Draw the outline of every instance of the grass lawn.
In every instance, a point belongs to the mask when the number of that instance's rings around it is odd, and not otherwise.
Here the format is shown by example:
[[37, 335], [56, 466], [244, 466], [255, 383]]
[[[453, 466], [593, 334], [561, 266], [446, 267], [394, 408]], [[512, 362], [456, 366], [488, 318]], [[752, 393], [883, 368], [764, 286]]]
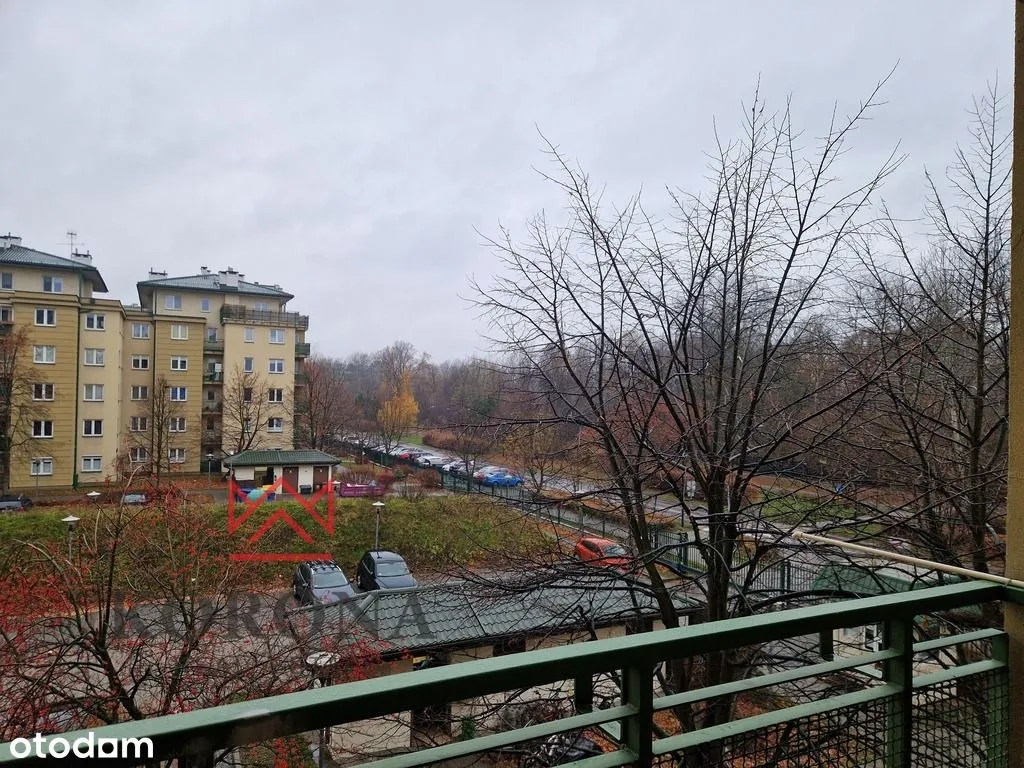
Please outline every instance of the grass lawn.
[[856, 517], [856, 508], [829, 499], [819, 500], [795, 494], [774, 494], [768, 491], [763, 491], [763, 500], [754, 507], [764, 517], [782, 523], [792, 524], [825, 522], [843, 520]]
[[[405, 557], [414, 573], [428, 574], [457, 567], [482, 565], [500, 567], [503, 554], [540, 552], [553, 546], [537, 524], [525, 521], [522, 515], [485, 497], [437, 496], [414, 500], [387, 497], [381, 517], [380, 548], [393, 550]], [[369, 499], [337, 499], [334, 535], [326, 534], [299, 505], [287, 503], [270, 507], [284, 509], [314, 535], [313, 543], [304, 542], [290, 527], [280, 523], [271, 527], [249, 551], [264, 553], [328, 552], [351, 576], [362, 553], [374, 545], [374, 512]], [[61, 520], [69, 510], [57, 507], [0, 516], [0, 561], [18, 550], [20, 541], [60, 545], [67, 541], [67, 530]], [[211, 531], [223, 531], [223, 538], [215, 534], [210, 546], [226, 556], [240, 549], [239, 540], [256, 532], [270, 513], [258, 513], [231, 537], [227, 532], [227, 509], [225, 505], [195, 506], [195, 514], [204, 516]], [[294, 563], [246, 563], [254, 569], [253, 577], [268, 585], [289, 582]], [[110, 508], [83, 511], [80, 506], [72, 511], [83, 519], [78, 525], [88, 531], [95, 514], [112, 514]]]

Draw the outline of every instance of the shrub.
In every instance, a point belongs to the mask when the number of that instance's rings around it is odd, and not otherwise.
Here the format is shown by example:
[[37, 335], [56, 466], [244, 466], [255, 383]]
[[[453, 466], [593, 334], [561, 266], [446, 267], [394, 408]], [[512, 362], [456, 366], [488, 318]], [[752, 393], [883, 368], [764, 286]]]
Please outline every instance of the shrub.
[[411, 477], [417, 481], [422, 488], [440, 488], [442, 485], [440, 474], [435, 470], [425, 468], [417, 470], [412, 473]]
[[423, 443], [429, 446], [458, 453], [469, 453], [478, 454], [483, 453], [491, 447], [487, 440], [469, 435], [459, 434], [446, 430], [434, 430], [423, 433]]

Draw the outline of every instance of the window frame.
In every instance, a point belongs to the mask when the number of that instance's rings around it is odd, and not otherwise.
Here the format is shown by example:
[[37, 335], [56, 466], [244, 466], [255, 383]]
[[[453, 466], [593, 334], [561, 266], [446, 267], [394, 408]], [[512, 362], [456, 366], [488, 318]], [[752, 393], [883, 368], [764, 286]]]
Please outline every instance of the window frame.
[[[184, 464], [187, 460], [187, 452], [185, 447], [170, 447], [167, 452], [168, 454], [167, 459], [169, 464]], [[180, 458], [176, 457], [180, 452]]]
[[[83, 365], [91, 367], [105, 367], [105, 348], [84, 348], [84, 354]], [[90, 353], [92, 353], [93, 362], [89, 362]], [[98, 358], [99, 362], [95, 362]]]
[[[168, 418], [168, 432], [178, 434], [186, 432], [187, 424], [186, 417], [177, 416]], [[176, 422], [180, 422], [180, 430], [177, 426]]]
[[[83, 386], [83, 391], [82, 398], [83, 402], [104, 402], [105, 387], [104, 384], [90, 383], [85, 383]], [[87, 397], [89, 388], [96, 388], [99, 387], [99, 397]]]
[[171, 324], [170, 335], [171, 340], [180, 340], [184, 341], [189, 339], [189, 328], [187, 324]]
[[[101, 437], [104, 435], [103, 428], [103, 418], [99, 419], [83, 419], [81, 433], [83, 437]], [[90, 425], [90, 429], [87, 430], [87, 425]], [[98, 431], [95, 430], [98, 424]]]
[[[56, 361], [56, 345], [33, 345], [33, 363], [37, 364], [54, 365]], [[47, 360], [45, 359], [38, 359], [38, 352], [42, 350], [52, 350], [52, 359]]]
[[129, 462], [138, 464], [150, 461], [148, 449], [143, 446], [134, 446], [129, 449]]
[[12, 272], [2, 271], [4, 272], [0, 272], [0, 289], [5, 290], [14, 290], [14, 273]]
[[[268, 374], [275, 374], [279, 375], [285, 373], [285, 360], [278, 358], [270, 358], [268, 361]], [[279, 364], [280, 370], [275, 370], [275, 364]]]
[[[273, 433], [284, 432], [284, 421], [282, 417], [269, 417], [267, 421], [267, 431]], [[277, 427], [272, 426], [274, 422], [278, 423]]]
[[[172, 356], [170, 359], [170, 371], [188, 371], [188, 360], [187, 356]], [[178, 364], [176, 368], [176, 363]]]
[[[52, 275], [44, 275], [42, 281], [42, 292], [54, 294], [63, 294], [63, 277]], [[47, 288], [47, 282], [48, 280], [51, 288]]]
[[[30, 476], [34, 477], [49, 476], [53, 475], [53, 457], [33, 457], [30, 461]], [[49, 467], [49, 471], [43, 471], [47, 464]]]
[[[101, 455], [90, 455], [81, 457], [81, 473], [97, 473], [102, 471], [103, 460]], [[94, 469], [87, 465], [87, 462], [91, 463], [95, 461], [97, 465]]]
[[164, 308], [167, 310], [177, 311], [181, 311], [183, 306], [183, 300], [181, 294], [165, 294]]
[[[105, 313], [99, 313], [91, 312], [85, 314], [85, 330], [100, 332], [105, 331]], [[91, 319], [93, 322], [93, 326], [89, 325]]]
[[243, 373], [254, 373], [255, 367], [255, 357], [243, 357]]
[[[37, 419], [32, 421], [31, 434], [33, 439], [52, 439], [54, 434], [53, 421], [52, 419]], [[40, 425], [40, 434], [37, 434], [37, 425]], [[45, 434], [48, 430], [49, 434]]]
[[244, 327], [243, 332], [243, 337], [244, 343], [255, 343], [255, 327]]
[[139, 433], [148, 432], [148, 416], [144, 415], [135, 415], [130, 417], [129, 422], [129, 431], [132, 432]]
[[[54, 327], [57, 325], [56, 320], [56, 309], [48, 307], [36, 307], [34, 311], [34, 325], [38, 327]], [[44, 322], [48, 317], [53, 322]], [[41, 312], [43, 321], [40, 321]]]
[[[133, 354], [131, 358], [131, 370], [150, 370], [150, 356], [147, 354]], [[140, 363], [146, 363], [143, 365]]]
[[[286, 343], [286, 336], [285, 329], [281, 328], [270, 328], [268, 334], [269, 343], [272, 344], [282, 345]], [[280, 334], [280, 340], [275, 341], [275, 334]]]
[[[140, 402], [149, 400], [149, 385], [131, 385], [129, 400]], [[136, 390], [142, 390], [139, 392], [142, 396], [136, 398]]]
[[200, 303], [200, 308], [201, 312], [206, 313], [210, 312], [211, 308], [210, 299], [206, 298], [201, 298]]
[[151, 324], [142, 322], [132, 322], [132, 328], [131, 339], [149, 340], [151, 337]]
[[[283, 404], [284, 400], [284, 388], [268, 388], [268, 404]], [[277, 398], [274, 397], [275, 393], [277, 394]]]
[[[172, 402], [187, 402], [188, 399], [187, 386], [171, 386], [169, 389], [169, 400]], [[185, 397], [176, 397], [177, 394], [183, 394]]]
[[[32, 401], [43, 402], [55, 401], [55, 385], [51, 382], [33, 382], [32, 397]], [[36, 397], [37, 387], [41, 387], [42, 396]], [[49, 397], [45, 396], [47, 391], [46, 388], [49, 388]]]

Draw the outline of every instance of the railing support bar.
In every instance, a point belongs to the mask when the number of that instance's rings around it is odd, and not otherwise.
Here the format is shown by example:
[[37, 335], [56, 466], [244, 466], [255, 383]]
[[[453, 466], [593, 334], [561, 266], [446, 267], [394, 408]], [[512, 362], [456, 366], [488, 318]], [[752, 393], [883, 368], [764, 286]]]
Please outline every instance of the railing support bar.
[[913, 687], [913, 638], [914, 616], [888, 621], [884, 627], [886, 648], [900, 652], [899, 656], [884, 663], [884, 680], [899, 687], [898, 698], [889, 704], [887, 714], [885, 768], [911, 768], [912, 747]]
[[625, 746], [636, 756], [635, 765], [645, 767], [651, 765], [653, 758], [653, 670], [648, 666], [629, 666], [623, 670], [623, 703], [634, 707], [637, 713], [624, 719], [621, 727], [622, 739]]
[[[985, 742], [986, 746], [986, 768], [1004, 768], [1008, 767], [1010, 721], [1009, 716], [1009, 679], [1001, 676], [990, 684], [997, 686], [997, 690], [988, 690]], [[993, 660], [1008, 663], [1009, 657], [1009, 638], [1005, 634], [991, 639], [991, 656]]]
[[575, 710], [577, 714], [587, 713], [593, 711], [594, 685], [592, 675], [582, 675], [576, 677], [574, 681], [574, 698]]

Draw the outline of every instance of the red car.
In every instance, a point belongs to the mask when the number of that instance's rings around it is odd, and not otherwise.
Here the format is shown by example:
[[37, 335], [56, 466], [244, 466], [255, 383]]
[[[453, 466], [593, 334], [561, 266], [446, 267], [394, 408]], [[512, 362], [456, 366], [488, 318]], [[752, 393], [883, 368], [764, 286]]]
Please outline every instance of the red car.
[[586, 537], [579, 540], [575, 547], [575, 553], [580, 561], [599, 567], [611, 567], [623, 569], [632, 566], [632, 557], [624, 546], [616, 542], [602, 538]]

